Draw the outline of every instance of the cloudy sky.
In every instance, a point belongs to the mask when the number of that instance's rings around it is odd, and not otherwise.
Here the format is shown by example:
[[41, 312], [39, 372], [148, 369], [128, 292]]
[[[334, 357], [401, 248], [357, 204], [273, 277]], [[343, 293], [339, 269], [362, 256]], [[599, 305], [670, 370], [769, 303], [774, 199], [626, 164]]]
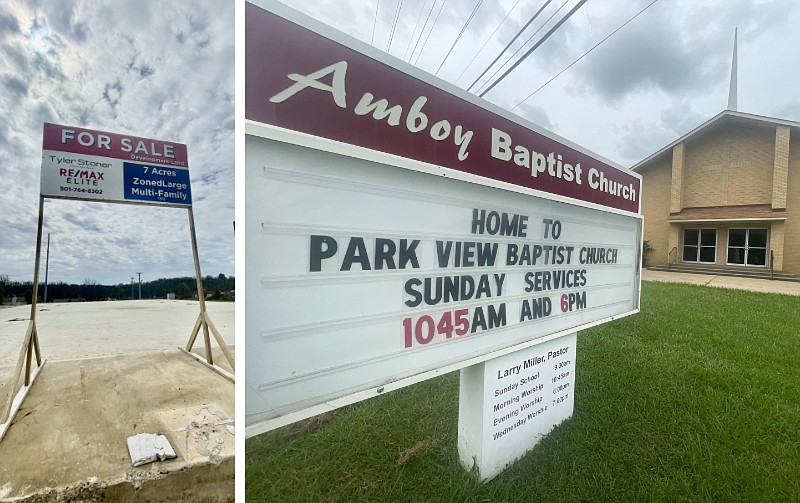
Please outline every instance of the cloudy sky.
[[[182, 142], [188, 145], [201, 264], [204, 274], [233, 274], [234, 267], [233, 2], [220, 0], [145, 1], [141, 0], [14, 0], [0, 3], [0, 180], [0, 272], [16, 280], [32, 279], [43, 121]], [[800, 4], [791, 0], [751, 1], [660, 0], [581, 61], [522, 104], [522, 100], [646, 6], [651, 0], [591, 0], [485, 98], [624, 166], [629, 167], [726, 108], [734, 27], [739, 27], [739, 111], [800, 121], [800, 67], [787, 60], [800, 46]], [[285, 0], [287, 4], [361, 40], [466, 89], [545, 0]], [[51, 233], [50, 281], [80, 282], [90, 278], [105, 283], [127, 282], [140, 270], [144, 279], [193, 274], [186, 211], [176, 209], [53, 200], [46, 203], [44, 232]], [[517, 49], [530, 35], [534, 42], [579, 0], [552, 0], [512, 49]], [[445, 61], [445, 56], [477, 4], [476, 14]]]
[[[0, 273], [21, 281], [32, 281], [35, 250], [43, 122], [50, 122], [178, 142], [187, 144], [202, 274], [234, 274], [234, 141], [233, 2], [224, 0], [128, 0], [13, 0], [0, 2], [0, 196]], [[44, 235], [51, 234], [49, 280], [81, 283], [88, 278], [105, 284], [127, 283], [139, 271], [143, 280], [194, 274], [187, 213], [184, 209], [58, 200], [45, 202]], [[43, 247], [41, 280], [44, 274], [44, 251]]]
[[[660, 0], [574, 66], [518, 107], [520, 102], [645, 7], [651, 0], [590, 0], [485, 98], [628, 168], [726, 108], [735, 27], [739, 30], [738, 111], [800, 121], [800, 66], [793, 63], [800, 46], [800, 3], [792, 0]], [[309, 0], [301, 2], [285, 0], [287, 4], [327, 24], [421, 68], [465, 89], [472, 83], [546, 0]], [[552, 0], [514, 45], [513, 51], [538, 30], [528, 48], [579, 1]], [[475, 16], [445, 61], [445, 57], [477, 4]], [[543, 29], [542, 24], [555, 13]]]

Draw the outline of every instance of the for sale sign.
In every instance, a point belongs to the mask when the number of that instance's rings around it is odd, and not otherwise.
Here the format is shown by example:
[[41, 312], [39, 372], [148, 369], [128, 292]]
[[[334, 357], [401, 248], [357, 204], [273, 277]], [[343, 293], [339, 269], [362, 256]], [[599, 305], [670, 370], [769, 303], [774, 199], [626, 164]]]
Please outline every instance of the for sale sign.
[[171, 206], [189, 206], [192, 202], [188, 167], [187, 150], [184, 144], [117, 134], [81, 128], [45, 123], [43, 137], [41, 194], [46, 197], [91, 200]]

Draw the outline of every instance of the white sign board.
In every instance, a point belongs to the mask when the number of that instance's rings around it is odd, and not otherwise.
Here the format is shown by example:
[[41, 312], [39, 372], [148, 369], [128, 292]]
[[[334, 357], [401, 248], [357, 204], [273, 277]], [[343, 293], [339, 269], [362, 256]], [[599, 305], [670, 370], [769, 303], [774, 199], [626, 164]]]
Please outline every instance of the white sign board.
[[443, 367], [459, 368], [541, 337], [588, 326], [638, 310], [640, 219], [530, 196], [251, 136], [246, 139], [246, 252], [247, 421], [263, 421]]
[[458, 447], [460, 462], [469, 471], [476, 470], [479, 479], [486, 481], [493, 478], [531, 449], [556, 426], [572, 415], [574, 406], [575, 366], [577, 334], [573, 333], [503, 356], [463, 369], [461, 375], [459, 402], [459, 424]]

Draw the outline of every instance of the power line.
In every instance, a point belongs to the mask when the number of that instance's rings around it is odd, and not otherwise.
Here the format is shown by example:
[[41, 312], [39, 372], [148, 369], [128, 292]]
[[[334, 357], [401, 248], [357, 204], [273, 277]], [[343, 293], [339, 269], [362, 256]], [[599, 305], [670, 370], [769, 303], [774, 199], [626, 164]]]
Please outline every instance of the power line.
[[571, 0], [564, 0], [564, 2], [528, 37], [518, 49], [505, 60], [502, 64], [497, 67], [490, 77], [483, 82], [474, 92], [478, 93], [496, 77], [506, 66], [510, 62], [522, 51], [524, 50], [527, 45], [541, 30], [545, 28], [548, 24]]
[[486, 74], [493, 65], [497, 62], [513, 43], [524, 31], [553, 0], [547, 0], [542, 6], [530, 19], [523, 27], [503, 49], [498, 55], [476, 79], [467, 89], [469, 92], [475, 84]]
[[511, 13], [517, 6], [521, 0], [517, 0], [513, 7], [509, 10], [505, 16], [486, 40], [481, 47], [475, 54], [468, 64], [466, 65], [464, 69], [454, 82], [455, 84], [463, 76], [466, 71], [472, 64], [480, 53], [481, 53], [488, 43], [492, 39], [499, 29], [504, 23]]
[[387, 46], [386, 52], [389, 53], [390, 48], [392, 43], [399, 17], [400, 12], [402, 7], [403, 0], [399, 0], [398, 3], [394, 19]]
[[447, 1], [448, 0], [444, 0], [432, 24], [424, 43], [417, 56], [414, 62], [415, 66], [418, 61], [421, 54], [424, 50], [425, 46], [426, 46], [432, 32]]
[[380, 0], [377, 0], [377, 3], [375, 12], [375, 16], [372, 33], [372, 36], [370, 44], [374, 46], [374, 39], [378, 16], [380, 4]]
[[578, 58], [530, 94], [511, 109], [512, 110], [517, 108], [534, 95], [577, 63], [603, 43], [635, 19], [658, 1], [659, 0], [653, 0], [653, 1], [632, 17], [625, 22]]
[[408, 54], [408, 50], [409, 50], [414, 39], [414, 35], [420, 22], [425, 9], [425, 5], [427, 4], [427, 0], [425, 0], [421, 7], [420, 12], [414, 27], [411, 34], [408, 45], [404, 53], [403, 57], [404, 61]]
[[[427, 16], [416, 42], [407, 62], [411, 63], [411, 57], [412, 59], [415, 52], [424, 32], [434, 8], [437, 0], [433, 0], [433, 2]], [[409, 47], [411, 45], [409, 42]], [[404, 58], [405, 60], [405, 55]]]
[[441, 63], [436, 71], [435, 75], [437, 75], [448, 58], [468, 26], [473, 19], [477, 11], [480, 7], [484, 0], [479, 0], [458, 35]]
[[540, 46], [562, 25], [581, 7], [589, 0], [580, 0], [578, 4], [574, 7], [557, 23], [530, 49], [493, 83], [478, 96], [482, 97], [494, 88], [498, 84], [518, 66], [537, 48]]

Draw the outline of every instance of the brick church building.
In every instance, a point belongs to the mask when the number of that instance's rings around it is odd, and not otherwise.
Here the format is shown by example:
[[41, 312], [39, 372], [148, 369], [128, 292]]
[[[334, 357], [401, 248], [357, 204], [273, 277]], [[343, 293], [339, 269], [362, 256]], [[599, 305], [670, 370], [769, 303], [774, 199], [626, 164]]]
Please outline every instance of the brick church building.
[[664, 264], [692, 264], [701, 269], [718, 267], [780, 271], [800, 275], [800, 144], [797, 140], [800, 123], [726, 110], [631, 168], [642, 176], [642, 212], [644, 216], [644, 237], [654, 249], [645, 256], [645, 266]]
[[644, 217], [644, 239], [653, 248], [644, 258], [644, 266], [665, 266], [671, 269], [723, 274], [783, 277], [800, 274], [800, 135], [800, 122], [737, 112], [737, 48], [735, 36], [728, 105], [727, 109], [630, 168], [642, 176], [642, 213]]

